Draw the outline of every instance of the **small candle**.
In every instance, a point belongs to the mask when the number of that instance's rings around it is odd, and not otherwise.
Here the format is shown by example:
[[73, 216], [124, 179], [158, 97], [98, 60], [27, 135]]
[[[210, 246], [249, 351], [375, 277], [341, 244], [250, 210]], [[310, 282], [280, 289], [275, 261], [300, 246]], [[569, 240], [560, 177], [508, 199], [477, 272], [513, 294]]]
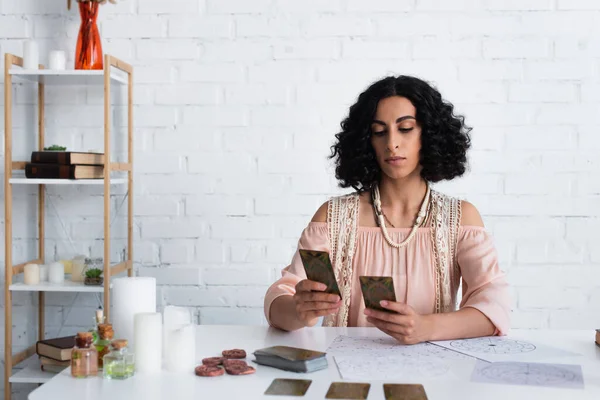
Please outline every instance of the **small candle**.
[[58, 262], [53, 262], [48, 266], [48, 270], [49, 282], [54, 283], [63, 283], [64, 281], [64, 266], [62, 263]]
[[33, 263], [29, 264], [24, 265], [24, 283], [27, 285], [35, 285], [39, 283], [40, 279], [40, 275], [39, 268], [38, 264], [34, 264]]
[[134, 317], [134, 339], [135, 368], [137, 372], [151, 373], [157, 373], [161, 371], [162, 363], [162, 319], [160, 313], [137, 313]]
[[50, 52], [49, 57], [49, 66], [51, 70], [64, 70], [66, 67], [66, 56], [64, 51], [55, 50]]
[[48, 280], [48, 266], [46, 265], [39, 265], [39, 278], [40, 282], [47, 282]]

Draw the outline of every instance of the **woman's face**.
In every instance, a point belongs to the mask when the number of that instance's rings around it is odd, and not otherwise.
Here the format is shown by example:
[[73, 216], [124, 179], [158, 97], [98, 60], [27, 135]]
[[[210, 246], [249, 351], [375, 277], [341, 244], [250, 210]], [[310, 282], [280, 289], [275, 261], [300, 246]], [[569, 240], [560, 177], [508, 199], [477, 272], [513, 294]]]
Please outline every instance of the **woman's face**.
[[371, 143], [375, 151], [378, 164], [385, 175], [394, 180], [405, 178], [414, 173], [420, 174], [419, 154], [421, 146], [421, 126], [416, 120], [416, 109], [406, 97], [394, 96], [379, 101], [374, 119], [371, 125], [372, 134]]

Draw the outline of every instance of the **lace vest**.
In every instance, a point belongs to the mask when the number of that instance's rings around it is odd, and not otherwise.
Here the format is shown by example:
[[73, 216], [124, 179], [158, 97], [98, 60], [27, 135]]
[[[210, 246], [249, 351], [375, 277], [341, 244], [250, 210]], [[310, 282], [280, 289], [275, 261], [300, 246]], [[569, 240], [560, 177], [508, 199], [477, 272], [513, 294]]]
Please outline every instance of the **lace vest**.
[[[456, 310], [456, 299], [457, 291], [460, 281], [460, 272], [456, 258], [457, 239], [461, 216], [461, 203], [459, 199], [450, 197], [431, 189], [431, 236], [433, 252], [433, 261], [435, 265], [435, 313], [449, 312]], [[357, 241], [359, 198], [357, 192], [349, 195], [331, 198], [328, 203], [328, 237], [330, 245], [330, 255], [333, 267], [342, 295], [342, 305], [338, 313], [325, 317], [323, 326], [332, 326], [345, 327], [348, 323], [348, 314], [350, 306], [350, 294], [353, 275], [352, 263]]]

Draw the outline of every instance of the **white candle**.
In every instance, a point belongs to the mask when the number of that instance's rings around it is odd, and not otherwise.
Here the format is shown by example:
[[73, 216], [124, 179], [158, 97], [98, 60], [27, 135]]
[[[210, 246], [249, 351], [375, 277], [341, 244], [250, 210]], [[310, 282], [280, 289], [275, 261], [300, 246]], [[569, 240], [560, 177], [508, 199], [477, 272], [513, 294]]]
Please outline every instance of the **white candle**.
[[113, 308], [112, 321], [116, 335], [115, 336], [120, 338], [127, 339], [132, 349], [135, 345], [134, 328], [134, 315], [138, 313], [149, 312], [153, 313], [156, 312], [156, 279], [152, 277], [125, 277], [113, 279], [113, 300], [111, 304]]
[[26, 40], [23, 45], [23, 68], [28, 69], [33, 69], [37, 70], [39, 67], [39, 57], [38, 46], [36, 42], [31, 40]]
[[46, 265], [39, 265], [39, 278], [40, 282], [47, 282], [48, 280], [48, 266]]
[[134, 340], [135, 367], [136, 371], [146, 373], [157, 373], [161, 371], [162, 365], [162, 317], [160, 313], [137, 313], [134, 317]]
[[64, 70], [66, 67], [66, 56], [64, 51], [55, 50], [50, 52], [49, 57], [49, 66], [51, 70]]
[[167, 370], [171, 372], [192, 372], [196, 364], [195, 347], [195, 325], [190, 325], [192, 324], [176, 329], [168, 331], [168, 339], [166, 343], [165, 364]]
[[174, 306], [166, 306], [163, 311], [163, 353], [166, 354], [167, 348], [167, 343], [169, 340], [169, 331], [180, 328], [187, 325], [192, 324], [192, 317], [190, 312], [187, 308]]
[[24, 283], [27, 285], [35, 285], [39, 283], [40, 279], [39, 267], [37, 264], [29, 263], [31, 264], [26, 264], [24, 267]]
[[64, 266], [62, 263], [58, 262], [52, 262], [48, 267], [48, 276], [49, 282], [53, 283], [57, 283], [59, 284], [64, 282]]
[[72, 260], [71, 271], [71, 281], [76, 282], [83, 282], [84, 280], [85, 258], [85, 256], [77, 256]]

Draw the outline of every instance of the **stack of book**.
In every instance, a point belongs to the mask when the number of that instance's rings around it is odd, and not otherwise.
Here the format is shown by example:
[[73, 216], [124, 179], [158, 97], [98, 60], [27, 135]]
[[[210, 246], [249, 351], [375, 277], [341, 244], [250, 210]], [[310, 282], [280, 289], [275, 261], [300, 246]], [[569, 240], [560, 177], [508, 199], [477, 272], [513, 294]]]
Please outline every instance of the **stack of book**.
[[46, 372], [57, 373], [70, 366], [71, 354], [75, 341], [75, 337], [73, 336], [64, 337], [44, 340], [36, 342], [36, 352], [39, 357], [42, 370]]
[[31, 162], [26, 164], [25, 172], [27, 178], [46, 179], [102, 179], [104, 176], [103, 170], [104, 158], [104, 153], [90, 153], [76, 152], [54, 151], [34, 151], [31, 156]]

